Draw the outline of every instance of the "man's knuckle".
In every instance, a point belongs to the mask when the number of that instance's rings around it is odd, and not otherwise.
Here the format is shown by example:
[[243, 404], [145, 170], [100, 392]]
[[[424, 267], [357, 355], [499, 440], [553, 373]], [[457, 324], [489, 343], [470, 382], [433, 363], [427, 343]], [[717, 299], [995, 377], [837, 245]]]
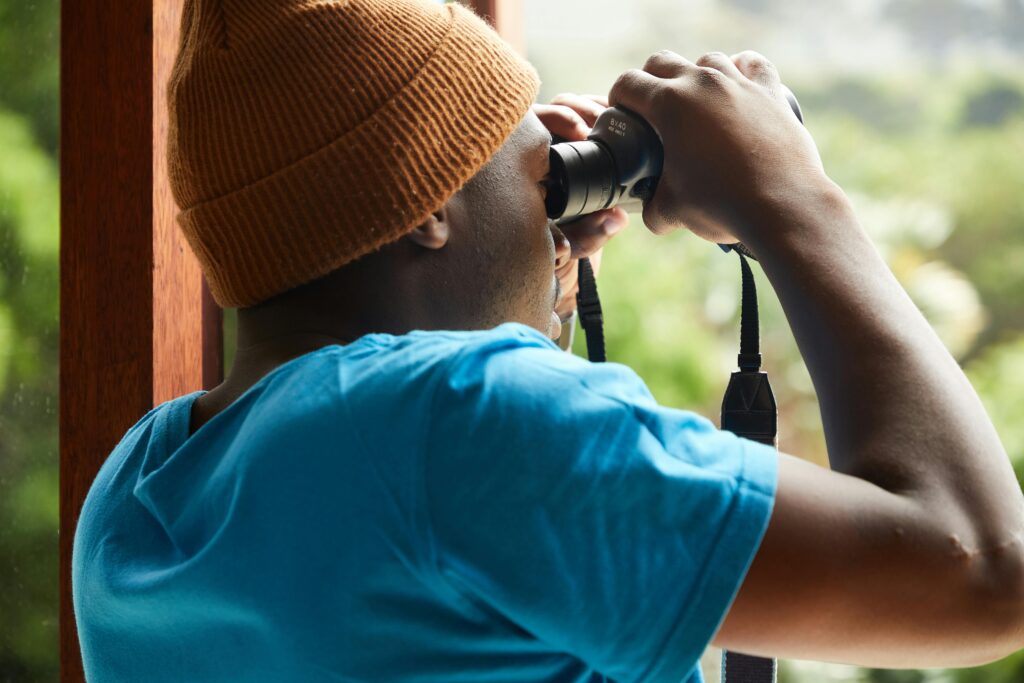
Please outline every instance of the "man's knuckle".
[[650, 93], [646, 91], [646, 79], [647, 75], [641, 69], [630, 69], [620, 75], [615, 81], [609, 92], [609, 101], [617, 101], [623, 99], [623, 95], [628, 93], [632, 97], [638, 97], [649, 98]]
[[770, 73], [775, 71], [775, 65], [763, 55], [751, 50], [740, 53], [739, 60], [750, 70], [760, 73]]
[[619, 76], [615, 81], [613, 85], [613, 89], [620, 88], [627, 88], [634, 87], [641, 79], [641, 70], [637, 69], [628, 69]]
[[646, 71], [656, 68], [663, 62], [663, 52], [656, 52], [648, 57], [643, 64], [643, 70]]
[[643, 69], [645, 71], [671, 66], [678, 67], [682, 65], [682, 61], [679, 55], [672, 51], [667, 49], [662, 49], [650, 55], [645, 62]]
[[720, 51], [710, 51], [703, 54], [696, 62], [699, 66], [707, 66], [712, 64], [721, 62], [724, 59], [728, 59], [724, 53]]
[[698, 68], [695, 75], [698, 85], [704, 89], [720, 90], [725, 88], [727, 84], [726, 82], [727, 78], [724, 73], [712, 67], [703, 66]]

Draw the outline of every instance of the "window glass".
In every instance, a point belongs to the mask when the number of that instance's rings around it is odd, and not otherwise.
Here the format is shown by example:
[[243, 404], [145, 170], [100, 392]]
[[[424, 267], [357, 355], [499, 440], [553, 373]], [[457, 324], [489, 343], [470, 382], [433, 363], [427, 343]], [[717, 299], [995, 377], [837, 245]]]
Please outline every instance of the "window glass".
[[0, 0], [0, 588], [0, 681], [56, 681], [58, 676], [58, 329], [58, 278], [59, 204], [57, 155], [58, 135], [58, 37], [59, 3], [55, 0], [20, 1]]

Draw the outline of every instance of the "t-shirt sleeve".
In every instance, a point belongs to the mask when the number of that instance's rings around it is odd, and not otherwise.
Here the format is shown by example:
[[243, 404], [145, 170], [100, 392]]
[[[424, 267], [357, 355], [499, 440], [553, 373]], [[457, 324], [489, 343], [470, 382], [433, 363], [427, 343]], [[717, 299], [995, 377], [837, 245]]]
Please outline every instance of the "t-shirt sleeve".
[[494, 609], [548, 645], [571, 654], [617, 682], [680, 681], [690, 675], [733, 600], [765, 531], [773, 504], [777, 477], [777, 455], [774, 449], [721, 431], [700, 415], [658, 405], [641, 379], [624, 365], [592, 364], [546, 346], [483, 345], [458, 353], [437, 385], [423, 459], [424, 500], [431, 530], [430, 551], [440, 575], [455, 590]]

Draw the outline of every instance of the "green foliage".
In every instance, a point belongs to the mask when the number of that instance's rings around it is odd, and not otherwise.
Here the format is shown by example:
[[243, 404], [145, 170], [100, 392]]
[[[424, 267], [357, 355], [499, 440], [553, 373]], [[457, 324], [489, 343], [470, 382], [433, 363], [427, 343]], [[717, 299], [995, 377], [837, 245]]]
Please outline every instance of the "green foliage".
[[845, 76], [821, 88], [800, 88], [800, 100], [802, 108], [814, 112], [815, 116], [826, 115], [854, 119], [880, 131], [904, 133], [912, 129], [921, 117], [920, 101], [891, 82], [869, 81], [852, 76]]
[[[1016, 405], [1024, 394], [1024, 217], [1024, 78], [988, 65], [959, 72], [949, 68], [922, 74], [902, 69], [875, 76], [838, 75], [790, 83], [799, 96], [828, 171], [854, 198], [861, 216], [894, 271], [962, 363], [987, 406], [1021, 478], [1024, 474], [1024, 431]], [[58, 298], [57, 57], [59, 2], [0, 0], [0, 587], [0, 681], [52, 681], [57, 679], [57, 424]], [[634, 367], [664, 404], [691, 409], [717, 420], [718, 406], [738, 346], [738, 259], [684, 232], [656, 239], [637, 221], [606, 250], [600, 281], [606, 312], [609, 357]], [[825, 453], [815, 393], [777, 301], [759, 274], [764, 356], [780, 402], [782, 446], [789, 451], [824, 464]], [[658, 46], [677, 44], [682, 31], [717, 36], [739, 44], [757, 37], [768, 21], [787, 22], [783, 0], [732, 0], [727, 23], [665, 8], [639, 30], [643, 44], [629, 46], [632, 67]], [[784, 661], [779, 676], [784, 683], [820, 681], [1006, 683], [1024, 680], [1024, 652], [987, 666], [946, 672], [833, 669], [829, 675]], [[935, 13], [926, 1], [889, 2], [892, 17], [931, 54], [945, 55], [963, 36], [951, 18], [962, 17], [968, 31], [979, 21], [975, 3], [947, 0], [948, 13]], [[560, 29], [557, 39], [586, 58], [589, 69], [574, 69], [565, 89], [600, 91], [619, 69], [612, 51]], [[1020, 46], [1021, 2], [1006, 1], [996, 15], [998, 32], [1011, 45]], [[558, 81], [563, 62], [552, 50], [536, 49], [537, 62], [548, 84]]]
[[57, 23], [59, 2], [50, 0], [28, 3], [0, 2], [0, 267], [0, 587], [0, 681], [56, 681], [58, 674], [58, 468], [57, 445], [58, 280], [59, 202], [56, 156], [58, 110], [57, 65]]
[[55, 0], [36, 0], [29, 2], [2, 0], [0, 4], [0, 85], [0, 109], [7, 109], [23, 116], [44, 150], [55, 157], [57, 150], [59, 107], [59, 91], [57, 84], [59, 61], [59, 2]]
[[52, 258], [57, 254], [58, 234], [59, 202], [55, 201], [57, 182], [54, 158], [37, 147], [28, 119], [11, 112], [0, 110], [0, 149], [4, 149], [4, 158], [0, 166], [0, 186], [3, 190], [3, 216], [18, 233], [19, 244], [35, 258]]
[[[629, 227], [616, 240], [602, 266], [599, 277], [606, 322], [606, 341], [610, 359], [628, 359], [628, 364], [639, 372], [660, 402], [678, 406], [710, 406], [714, 401], [714, 390], [720, 386], [729, 364], [710, 362], [703, 351], [720, 346], [717, 337], [724, 320], [709, 318], [705, 309], [709, 296], [725, 297], [725, 318], [731, 320], [738, 291], [731, 278], [725, 276], [726, 265], [717, 247], [680, 232], [657, 243], [635, 215]], [[695, 272], [705, 274], [713, 267], [722, 270], [718, 279], [692, 277]], [[585, 356], [585, 345], [582, 333], [576, 337], [574, 352]]]
[[865, 679], [866, 683], [926, 683], [927, 679], [922, 672], [911, 670], [872, 670], [866, 673]]
[[990, 83], [969, 96], [966, 100], [962, 116], [962, 126], [967, 127], [999, 127], [1024, 109], [1024, 95], [1010, 82], [1004, 83]]
[[1004, 446], [1015, 467], [1018, 479], [1024, 483], [1024, 423], [1021, 419], [1020, 402], [1024, 394], [1024, 334], [1009, 342], [991, 346], [970, 365], [968, 373], [972, 383], [978, 392], [1000, 436]]
[[0, 489], [0, 584], [5, 588], [0, 593], [0, 680], [37, 681], [54, 679], [57, 671], [57, 538], [58, 516], [57, 401], [58, 313], [58, 187], [55, 160], [39, 148], [25, 119], [10, 112], [0, 111], [0, 220]]
[[1024, 649], [1011, 656], [995, 663], [982, 667], [967, 669], [955, 670], [951, 672], [950, 683], [1019, 683], [1024, 680]]

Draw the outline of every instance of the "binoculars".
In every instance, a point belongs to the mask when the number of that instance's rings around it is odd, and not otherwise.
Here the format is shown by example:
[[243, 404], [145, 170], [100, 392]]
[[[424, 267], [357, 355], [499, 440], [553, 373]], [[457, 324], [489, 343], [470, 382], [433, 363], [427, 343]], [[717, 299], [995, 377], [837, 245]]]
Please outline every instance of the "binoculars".
[[[620, 107], [610, 107], [600, 115], [586, 140], [552, 144], [550, 151], [550, 172], [547, 190], [546, 209], [549, 218], [565, 222], [582, 215], [617, 206], [630, 210], [641, 210], [643, 205], [654, 193], [663, 165], [663, 147], [657, 132], [640, 115]], [[782, 86], [794, 113], [802, 123], [803, 119], [799, 104], [790, 90]]]

